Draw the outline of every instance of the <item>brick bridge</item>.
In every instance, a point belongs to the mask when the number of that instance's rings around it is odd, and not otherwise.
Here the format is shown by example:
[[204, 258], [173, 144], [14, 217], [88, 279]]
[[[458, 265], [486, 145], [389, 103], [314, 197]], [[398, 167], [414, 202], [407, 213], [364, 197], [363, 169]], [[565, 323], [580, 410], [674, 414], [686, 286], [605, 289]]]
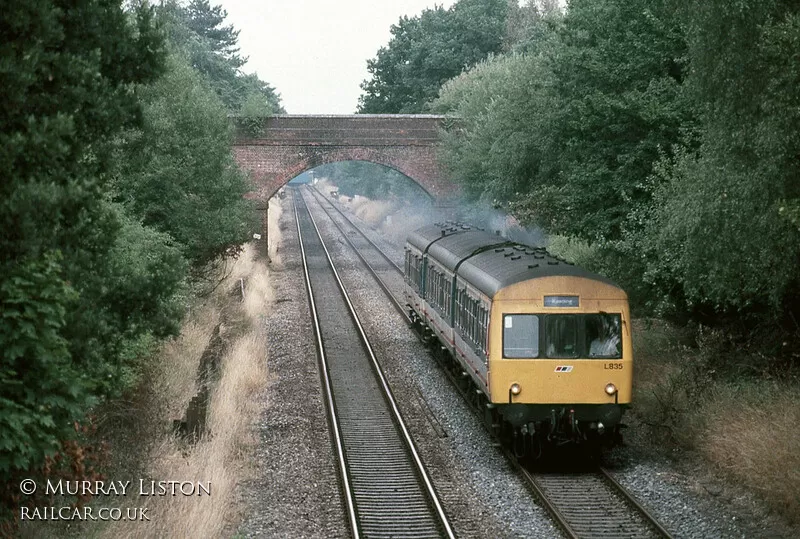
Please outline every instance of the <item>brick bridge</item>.
[[352, 160], [363, 160], [390, 167], [411, 178], [437, 201], [458, 193], [456, 185], [445, 177], [436, 160], [436, 146], [439, 135], [438, 131], [445, 120], [445, 116], [427, 115], [278, 115], [266, 118], [260, 135], [254, 137], [246, 136], [241, 129], [234, 145], [235, 158], [240, 168], [250, 173], [256, 189], [254, 197], [265, 203], [284, 185], [303, 172], [327, 163]]

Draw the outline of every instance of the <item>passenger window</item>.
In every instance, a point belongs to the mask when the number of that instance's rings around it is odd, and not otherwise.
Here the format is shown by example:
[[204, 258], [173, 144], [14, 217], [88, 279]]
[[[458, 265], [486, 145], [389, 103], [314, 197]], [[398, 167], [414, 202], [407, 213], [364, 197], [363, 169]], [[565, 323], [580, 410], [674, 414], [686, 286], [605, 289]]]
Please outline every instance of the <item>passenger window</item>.
[[503, 318], [503, 358], [519, 359], [536, 358], [539, 356], [539, 316], [530, 314], [506, 314]]
[[547, 316], [545, 327], [545, 353], [548, 358], [574, 358], [578, 357], [578, 353], [577, 346], [578, 342], [577, 333], [577, 317], [568, 315]]

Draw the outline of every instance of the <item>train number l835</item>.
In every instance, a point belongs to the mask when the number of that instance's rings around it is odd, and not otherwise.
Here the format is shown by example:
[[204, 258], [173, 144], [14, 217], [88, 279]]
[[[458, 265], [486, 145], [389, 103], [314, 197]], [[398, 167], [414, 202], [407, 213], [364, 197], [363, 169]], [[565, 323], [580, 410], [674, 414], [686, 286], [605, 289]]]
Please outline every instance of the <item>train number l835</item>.
[[605, 363], [604, 365], [604, 369], [607, 370], [619, 370], [623, 369], [623, 363], [613, 362], [611, 363]]

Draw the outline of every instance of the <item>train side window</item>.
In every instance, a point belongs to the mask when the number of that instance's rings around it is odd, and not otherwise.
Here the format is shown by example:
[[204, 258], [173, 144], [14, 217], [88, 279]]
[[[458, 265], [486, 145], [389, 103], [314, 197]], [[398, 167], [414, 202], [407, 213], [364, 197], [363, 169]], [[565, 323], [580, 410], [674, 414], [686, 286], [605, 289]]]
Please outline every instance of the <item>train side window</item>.
[[437, 289], [438, 281], [438, 272], [436, 268], [432, 265], [430, 265], [429, 277], [428, 282], [428, 300], [432, 305], [436, 306], [436, 302], [438, 298], [438, 287]]
[[442, 309], [446, 317], [449, 318], [451, 314], [451, 298], [452, 282], [446, 274], [443, 274], [443, 284], [442, 288], [443, 296], [443, 302]]
[[438, 301], [440, 310], [443, 314], [447, 315], [447, 296], [448, 298], [446, 282], [447, 281], [446, 276], [444, 272], [441, 272], [439, 275], [440, 284], [439, 282], [439, 297]]
[[466, 294], [466, 290], [462, 288], [458, 288], [456, 295], [456, 314], [455, 318], [456, 322], [456, 327], [460, 330], [463, 335], [464, 332], [465, 322], [465, 312], [464, 299]]
[[539, 357], [539, 316], [531, 314], [507, 314], [503, 316], [503, 357], [513, 359], [527, 359]]
[[479, 343], [480, 349], [484, 356], [486, 356], [488, 351], [486, 346], [487, 342], [488, 326], [488, 311], [482, 303], [481, 309], [480, 332], [480, 341]]
[[574, 358], [578, 357], [578, 328], [577, 317], [574, 315], [548, 315], [545, 319], [545, 353], [548, 358]]
[[469, 333], [470, 339], [472, 343], [475, 343], [478, 329], [477, 328], [477, 300], [470, 299], [470, 310]]

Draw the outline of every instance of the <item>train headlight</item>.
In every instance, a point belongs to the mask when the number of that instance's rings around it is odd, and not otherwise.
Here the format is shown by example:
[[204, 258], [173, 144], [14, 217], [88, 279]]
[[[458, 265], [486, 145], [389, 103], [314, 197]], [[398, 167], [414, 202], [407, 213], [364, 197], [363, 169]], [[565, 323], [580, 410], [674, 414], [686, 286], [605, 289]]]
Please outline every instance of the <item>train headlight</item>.
[[612, 396], [616, 394], [618, 390], [616, 386], [612, 383], [608, 383], [605, 387], [605, 391], [607, 395]]
[[510, 393], [515, 396], [520, 394], [521, 392], [521, 386], [517, 383], [513, 383], [510, 387]]

